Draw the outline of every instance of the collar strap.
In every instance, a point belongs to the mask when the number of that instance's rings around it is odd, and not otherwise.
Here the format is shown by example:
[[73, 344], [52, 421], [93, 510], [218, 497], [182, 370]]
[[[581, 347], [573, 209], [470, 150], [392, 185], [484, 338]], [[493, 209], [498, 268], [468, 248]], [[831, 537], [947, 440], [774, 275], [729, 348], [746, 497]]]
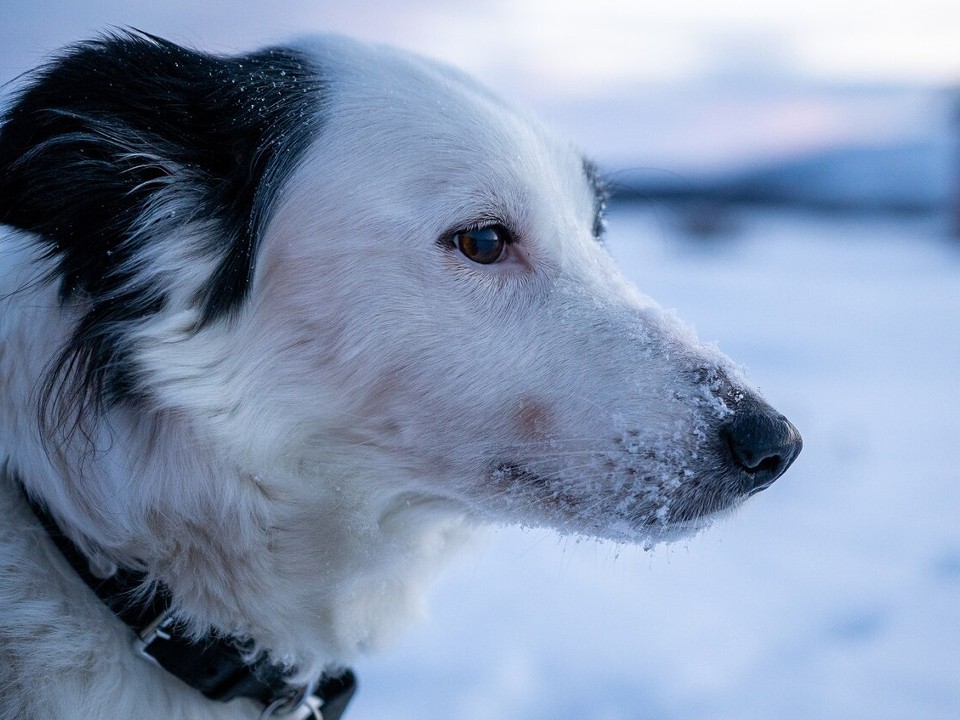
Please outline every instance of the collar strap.
[[169, 591], [161, 586], [147, 598], [138, 599], [138, 593], [145, 579], [145, 574], [123, 569], [103, 580], [90, 573], [88, 561], [76, 545], [64, 534], [46, 508], [27, 496], [30, 506], [53, 542], [75, 571], [110, 610], [132, 630], [135, 635], [133, 645], [140, 654], [211, 699], [224, 702], [239, 697], [253, 698], [266, 706], [260, 718], [318, 718], [322, 720], [339, 720], [356, 689], [356, 678], [349, 668], [338, 674], [324, 674], [318, 683], [304, 687], [287, 683], [291, 668], [271, 663], [265, 652], [251, 659], [249, 653], [251, 642], [239, 638], [212, 633], [200, 639], [192, 639], [184, 634], [174, 614]]

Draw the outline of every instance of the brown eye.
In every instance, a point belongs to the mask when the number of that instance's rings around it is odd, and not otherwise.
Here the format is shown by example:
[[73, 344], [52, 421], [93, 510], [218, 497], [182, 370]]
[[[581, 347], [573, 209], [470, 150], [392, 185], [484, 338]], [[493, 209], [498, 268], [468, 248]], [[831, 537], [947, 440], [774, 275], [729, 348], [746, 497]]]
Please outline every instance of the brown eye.
[[481, 264], [492, 264], [500, 259], [509, 241], [509, 233], [503, 226], [493, 225], [473, 230], [457, 233], [454, 237], [455, 243], [460, 252], [471, 261]]

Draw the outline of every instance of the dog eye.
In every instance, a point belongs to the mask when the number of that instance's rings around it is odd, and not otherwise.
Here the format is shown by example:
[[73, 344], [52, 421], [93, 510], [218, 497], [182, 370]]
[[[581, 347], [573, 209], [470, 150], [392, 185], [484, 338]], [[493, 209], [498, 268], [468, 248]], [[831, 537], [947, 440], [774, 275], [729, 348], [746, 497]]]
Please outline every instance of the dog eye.
[[491, 264], [497, 262], [503, 255], [506, 246], [510, 241], [509, 232], [502, 225], [494, 225], [473, 230], [460, 232], [454, 236], [455, 244], [460, 252], [471, 261], [481, 264]]

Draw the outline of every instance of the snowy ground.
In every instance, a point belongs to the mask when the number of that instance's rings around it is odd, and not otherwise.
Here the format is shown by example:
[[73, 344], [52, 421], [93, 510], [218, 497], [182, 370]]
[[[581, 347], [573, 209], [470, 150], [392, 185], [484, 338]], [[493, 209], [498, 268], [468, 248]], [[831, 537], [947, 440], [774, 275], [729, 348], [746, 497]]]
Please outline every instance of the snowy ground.
[[677, 236], [668, 211], [619, 211], [611, 220], [609, 246], [633, 281], [663, 304], [673, 307], [746, 367], [767, 398], [795, 422], [805, 437], [805, 451], [787, 475], [729, 519], [687, 542], [649, 552], [507, 528], [495, 532], [448, 571], [432, 596], [432, 616], [386, 652], [357, 665], [362, 689], [348, 716], [360, 720], [644, 720], [794, 720], [954, 719], [960, 717], [960, 468], [956, 456], [960, 432], [960, 248], [937, 223], [883, 219], [802, 218], [756, 212], [743, 218], [739, 235], [707, 245]]

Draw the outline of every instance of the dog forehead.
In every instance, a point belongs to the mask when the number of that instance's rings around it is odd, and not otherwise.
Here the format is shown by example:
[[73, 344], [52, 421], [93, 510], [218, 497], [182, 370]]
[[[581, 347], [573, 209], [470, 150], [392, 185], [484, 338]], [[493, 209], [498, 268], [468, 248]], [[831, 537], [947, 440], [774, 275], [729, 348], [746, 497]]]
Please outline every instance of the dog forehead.
[[302, 47], [313, 57], [321, 75], [326, 94], [320, 146], [327, 162], [343, 163], [337, 170], [366, 178], [385, 178], [386, 170], [407, 188], [416, 183], [427, 185], [417, 189], [432, 192], [472, 188], [477, 193], [541, 192], [591, 202], [592, 195], [581, 154], [569, 143], [557, 137], [531, 115], [509, 104], [470, 76], [444, 64], [390, 47], [369, 45], [338, 36], [323, 36], [303, 41]]
[[[342, 112], [358, 111], [363, 113], [390, 112], [391, 116], [400, 119], [428, 118], [451, 119], [451, 111], [497, 107], [500, 112], [515, 112], [499, 97], [467, 74], [449, 65], [390, 46], [369, 44], [338, 35], [322, 35], [303, 39], [296, 45], [312, 58], [329, 94], [328, 100]], [[367, 118], [376, 121], [376, 114]]]

